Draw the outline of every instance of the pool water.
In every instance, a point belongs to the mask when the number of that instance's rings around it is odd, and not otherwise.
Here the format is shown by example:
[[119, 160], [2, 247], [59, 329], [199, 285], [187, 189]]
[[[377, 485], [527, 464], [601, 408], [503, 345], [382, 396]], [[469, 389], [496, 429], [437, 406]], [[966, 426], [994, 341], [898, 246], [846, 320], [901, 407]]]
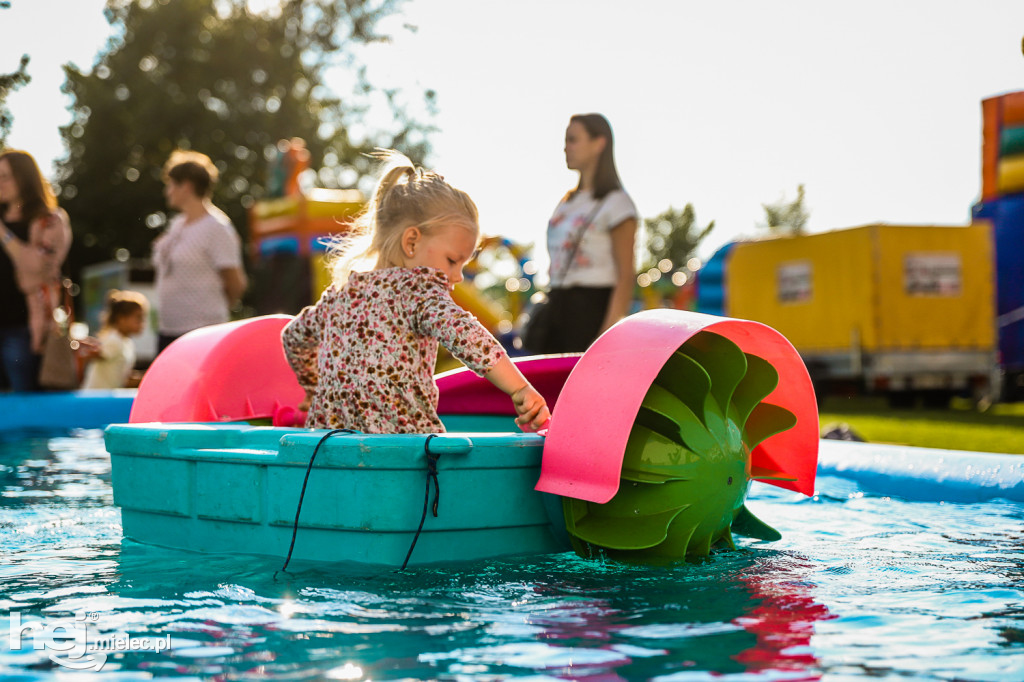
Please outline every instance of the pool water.
[[778, 543], [741, 542], [740, 550], [669, 568], [630, 567], [559, 554], [408, 571], [307, 565], [275, 577], [281, 559], [196, 554], [136, 544], [121, 538], [118, 509], [112, 505], [109, 462], [98, 430], [57, 438], [28, 438], [0, 445], [0, 680], [66, 679], [74, 673], [25, 641], [13, 650], [9, 613], [37, 627], [67, 623], [79, 613], [94, 633], [169, 641], [170, 649], [115, 652], [88, 679], [134, 680], [171, 675], [180, 679], [381, 680], [657, 680], [661, 681], [890, 680], [1024, 680], [1024, 505], [1000, 501], [969, 505], [909, 502], [866, 494], [846, 479], [821, 478], [814, 498], [755, 484], [748, 506], [784, 534]]

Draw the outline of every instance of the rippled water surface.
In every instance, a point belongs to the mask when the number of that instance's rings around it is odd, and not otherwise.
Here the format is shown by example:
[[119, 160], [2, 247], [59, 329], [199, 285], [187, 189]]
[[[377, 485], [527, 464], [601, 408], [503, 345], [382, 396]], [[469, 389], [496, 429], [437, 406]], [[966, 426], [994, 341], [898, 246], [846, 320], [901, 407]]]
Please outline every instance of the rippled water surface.
[[454, 567], [399, 571], [307, 566], [274, 580], [280, 559], [192, 554], [122, 541], [119, 511], [112, 503], [109, 460], [98, 431], [67, 438], [25, 439], [0, 445], [0, 680], [80, 679], [28, 644], [13, 651], [9, 612], [36, 627], [66, 623], [77, 614], [90, 621], [91, 632], [169, 640], [170, 650], [111, 653], [94, 679], [270, 679], [617, 680], [1024, 680], [1024, 507], [1004, 502], [969, 505], [906, 502], [862, 494], [853, 483], [834, 478], [820, 479], [814, 499], [760, 485], [752, 491], [750, 508], [784, 534], [777, 543], [746, 542], [739, 551], [672, 568], [627, 567], [581, 559], [569, 554], [492, 561]]

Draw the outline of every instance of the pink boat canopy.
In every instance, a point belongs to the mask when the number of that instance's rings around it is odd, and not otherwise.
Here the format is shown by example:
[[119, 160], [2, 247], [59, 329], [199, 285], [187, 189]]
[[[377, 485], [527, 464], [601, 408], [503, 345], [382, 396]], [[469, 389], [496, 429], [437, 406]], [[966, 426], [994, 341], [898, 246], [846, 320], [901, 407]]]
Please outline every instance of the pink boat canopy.
[[144, 376], [130, 414], [129, 422], [206, 422], [272, 418], [285, 408], [294, 409], [306, 396], [286, 360], [280, 338], [281, 331], [292, 318], [286, 315], [268, 315], [201, 328], [185, 334], [161, 352]]
[[762, 402], [762, 413], [773, 406], [787, 410], [797, 418], [795, 426], [762, 440], [750, 454], [750, 477], [809, 495], [813, 494], [819, 438], [816, 399], [808, 373], [798, 353], [780, 333], [760, 323], [676, 310], [649, 310], [627, 317], [603, 334], [579, 360], [562, 389], [554, 410], [545, 446], [541, 475], [536, 490], [597, 503], [607, 503], [618, 491], [626, 445], [649, 388], [678, 349], [699, 332], [711, 332], [732, 341], [743, 353], [766, 361], [778, 374], [778, 383]]

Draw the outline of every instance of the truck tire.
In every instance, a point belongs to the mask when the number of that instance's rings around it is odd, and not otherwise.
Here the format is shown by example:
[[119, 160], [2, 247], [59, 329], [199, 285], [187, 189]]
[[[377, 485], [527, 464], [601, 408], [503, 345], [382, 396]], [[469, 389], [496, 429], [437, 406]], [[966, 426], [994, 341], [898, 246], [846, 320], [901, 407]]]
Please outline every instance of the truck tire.
[[893, 409], [911, 409], [915, 406], [916, 400], [916, 396], [915, 391], [903, 390], [897, 391], [889, 391], [886, 396], [889, 407]]
[[940, 389], [934, 390], [925, 390], [921, 392], [922, 404], [925, 409], [930, 409], [941, 410], [948, 409], [953, 395], [952, 391]]

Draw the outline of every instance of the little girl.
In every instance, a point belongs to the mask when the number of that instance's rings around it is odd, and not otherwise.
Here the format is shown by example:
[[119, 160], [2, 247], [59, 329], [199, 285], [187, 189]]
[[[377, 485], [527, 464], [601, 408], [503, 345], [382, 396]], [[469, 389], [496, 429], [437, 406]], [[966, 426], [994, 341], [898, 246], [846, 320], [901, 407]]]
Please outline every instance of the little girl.
[[87, 366], [82, 386], [83, 389], [106, 389], [121, 388], [131, 385], [132, 375], [136, 358], [135, 344], [132, 338], [143, 331], [149, 301], [139, 292], [111, 290], [107, 295], [107, 308], [103, 325], [95, 340], [87, 345], [94, 349], [89, 355], [92, 359]]
[[[285, 354], [308, 398], [301, 408], [308, 408], [307, 428], [350, 428], [369, 433], [429, 433], [445, 431], [436, 411], [438, 392], [433, 376], [439, 341], [461, 362], [511, 396], [520, 426], [541, 427], [550, 417], [545, 401], [519, 371], [493, 336], [469, 313], [453, 302], [449, 290], [462, 279], [462, 269], [475, 252], [479, 235], [477, 207], [467, 194], [451, 186], [438, 174], [415, 167], [409, 159], [394, 151], [382, 153], [385, 164], [373, 199], [353, 226], [356, 237], [334, 247], [333, 282], [315, 305], [306, 307], [281, 333]], [[376, 262], [369, 272], [352, 271], [357, 261]]]

